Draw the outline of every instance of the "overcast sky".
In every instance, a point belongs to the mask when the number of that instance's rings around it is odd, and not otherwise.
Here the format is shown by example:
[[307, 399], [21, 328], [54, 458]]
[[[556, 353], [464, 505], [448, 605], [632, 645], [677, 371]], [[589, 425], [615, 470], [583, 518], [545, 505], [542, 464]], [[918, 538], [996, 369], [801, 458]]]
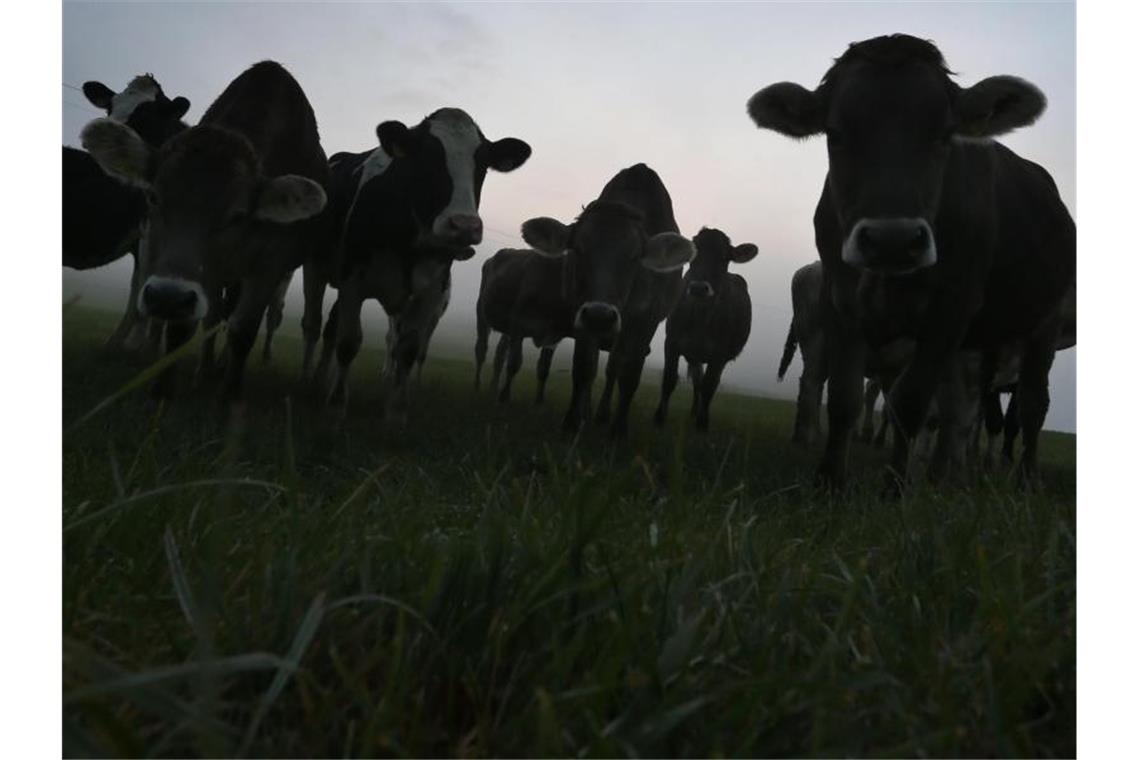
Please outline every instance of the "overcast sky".
[[[488, 174], [481, 205], [487, 236], [474, 259], [455, 265], [453, 299], [440, 331], [471, 330], [481, 261], [502, 246], [523, 246], [517, 232], [521, 221], [541, 214], [569, 221], [619, 169], [642, 161], [655, 169], [668, 186], [682, 233], [691, 236], [703, 226], [721, 227], [735, 242], [755, 242], [761, 254], [738, 270], [748, 279], [754, 307], [752, 337], [742, 356], [726, 370], [725, 383], [786, 397], [794, 396], [799, 360], [782, 386], [773, 379], [791, 314], [789, 284], [793, 271], [816, 258], [811, 219], [826, 169], [826, 147], [820, 139], [798, 142], [756, 129], [744, 111], [747, 98], [767, 84], [788, 79], [812, 87], [851, 41], [903, 31], [935, 41], [964, 86], [996, 73], [1018, 75], [1039, 85], [1050, 105], [1037, 124], [1002, 141], [1049, 170], [1075, 216], [1075, 11], [1072, 3], [881, 3], [631, 4], [117, 3], [65, 3], [63, 18], [63, 143], [77, 146], [79, 130], [96, 112], [73, 87], [97, 78], [118, 91], [135, 75], [152, 71], [170, 97], [183, 94], [193, 103], [187, 118], [193, 123], [231, 80], [256, 60], [275, 59], [292, 71], [313, 104], [326, 153], [373, 148], [375, 124], [391, 118], [414, 124], [440, 106], [458, 106], [472, 115], [490, 139], [512, 136], [526, 140], [535, 151], [527, 164], [509, 175]], [[1075, 431], [1075, 349], [1057, 356], [1047, 427]], [[65, 273], [65, 297], [100, 286], [125, 289], [130, 267], [124, 262], [93, 273]], [[660, 366], [663, 325], [649, 364]], [[383, 333], [374, 331], [365, 340], [381, 346]], [[299, 273], [290, 298], [299, 300]]]

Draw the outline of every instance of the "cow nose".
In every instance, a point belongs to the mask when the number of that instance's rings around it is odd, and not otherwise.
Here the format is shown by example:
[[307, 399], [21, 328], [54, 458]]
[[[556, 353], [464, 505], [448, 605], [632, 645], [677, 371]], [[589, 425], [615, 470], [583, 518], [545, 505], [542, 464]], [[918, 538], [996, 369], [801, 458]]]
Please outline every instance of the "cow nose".
[[712, 296], [714, 291], [712, 287], [708, 282], [702, 281], [691, 281], [687, 288], [687, 292], [690, 297], [697, 299], [706, 299]]
[[914, 218], [879, 218], [875, 219], [862, 219], [856, 224], [844, 245], [842, 257], [844, 261], [855, 266], [885, 273], [905, 273], [933, 265], [936, 261], [935, 244], [931, 228], [925, 220]]
[[457, 214], [449, 217], [448, 222], [448, 229], [455, 240], [466, 245], [474, 245], [481, 242], [483, 231], [483, 224], [480, 217], [473, 215]]
[[139, 297], [139, 310], [146, 316], [169, 321], [181, 321], [201, 319], [205, 313], [207, 304], [205, 294], [200, 285], [191, 281], [172, 278], [150, 277], [144, 285]]
[[600, 336], [610, 335], [617, 332], [620, 326], [620, 314], [617, 308], [604, 302], [589, 302], [582, 305], [578, 311], [575, 325], [589, 333]]

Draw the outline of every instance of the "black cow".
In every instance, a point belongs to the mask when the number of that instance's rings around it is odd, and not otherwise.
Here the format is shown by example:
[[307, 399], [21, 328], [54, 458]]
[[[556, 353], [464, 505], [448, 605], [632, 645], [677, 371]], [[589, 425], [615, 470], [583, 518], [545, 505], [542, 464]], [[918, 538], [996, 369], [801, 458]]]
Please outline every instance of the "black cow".
[[786, 81], [756, 92], [747, 105], [755, 124], [797, 138], [826, 133], [830, 166], [813, 221], [828, 296], [822, 299], [829, 370], [829, 438], [820, 471], [822, 479], [836, 485], [845, 481], [850, 436], [857, 415], [867, 350], [899, 338], [914, 339], [915, 353], [890, 390], [890, 407], [898, 430], [891, 463], [897, 476], [905, 477], [911, 445], [943, 374], [960, 348], [986, 350], [1018, 340], [1024, 347], [1018, 402], [1024, 435], [1023, 473], [1035, 473], [1038, 437], [1048, 404], [1047, 380], [1060, 328], [1061, 304], [1075, 277], [1075, 227], [1048, 172], [988, 138], [1031, 124], [1045, 108], [1045, 98], [1035, 86], [1011, 76], [991, 77], [965, 89], [953, 82], [940, 51], [931, 42], [900, 34], [853, 43], [828, 71], [814, 92]]
[[525, 163], [531, 151], [526, 142], [513, 138], [488, 141], [473, 119], [461, 109], [445, 108], [433, 113], [412, 129], [397, 121], [385, 121], [375, 128], [380, 147], [367, 152], [334, 154], [330, 162], [332, 175], [330, 221], [336, 231], [330, 243], [336, 252], [328, 265], [305, 268], [305, 315], [303, 321], [306, 345], [303, 374], [308, 379], [316, 341], [320, 336], [324, 289], [331, 283], [339, 292], [324, 332], [325, 343], [315, 379], [323, 379], [335, 344], [338, 370], [328, 397], [333, 406], [346, 403], [348, 372], [363, 340], [360, 313], [363, 300], [374, 297], [380, 302], [396, 330], [392, 356], [394, 392], [389, 401], [389, 409], [403, 415], [406, 405], [406, 377], [426, 348], [425, 333], [438, 319], [449, 287], [451, 262], [468, 258], [482, 238], [482, 222], [477, 211], [487, 169], [508, 173]]
[[[83, 128], [83, 144], [107, 172], [146, 191], [148, 209], [143, 244], [147, 249], [138, 308], [146, 315], [165, 321], [168, 352], [188, 341], [200, 320], [208, 328], [228, 316], [226, 377], [222, 391], [227, 398], [240, 398], [245, 363], [267, 307], [285, 277], [319, 250], [328, 168], [310, 103], [293, 77], [277, 63], [266, 60], [247, 69], [226, 88], [196, 126], [178, 134], [156, 151], [128, 127], [109, 119], [97, 119]], [[235, 297], [232, 313], [227, 315], [222, 296], [229, 289]], [[212, 369], [211, 345], [203, 353], [204, 369]], [[169, 374], [158, 391], [169, 391]]]
[[[106, 174], [95, 159], [84, 151], [64, 146], [62, 157], [62, 257], [64, 266], [79, 270], [97, 268], [111, 263], [129, 253], [134, 257], [130, 292], [124, 316], [108, 342], [108, 346], [117, 348], [136, 343], [138, 330], [142, 327], [135, 304], [138, 296], [138, 249], [139, 227], [147, 208], [142, 190], [124, 184]], [[157, 148], [170, 137], [187, 128], [181, 120], [191, 104], [185, 97], [168, 98], [151, 74], [136, 77], [120, 92], [116, 93], [101, 82], [87, 81], [82, 90], [93, 105], [106, 111], [109, 118], [129, 126], [151, 147]]]
[[740, 275], [728, 273], [729, 263], [744, 263], [753, 259], [759, 250], [750, 242], [734, 246], [721, 230], [704, 228], [694, 238], [697, 254], [684, 277], [683, 295], [669, 316], [666, 323], [665, 362], [660, 401], [655, 416], [656, 425], [665, 423], [669, 399], [677, 383], [679, 357], [685, 357], [694, 389], [693, 412], [698, 430], [708, 430], [709, 408], [726, 364], [739, 356], [749, 338], [751, 327], [751, 302], [746, 281]]
[[564, 258], [562, 292], [570, 309], [572, 334], [575, 340], [572, 399], [562, 427], [575, 432], [590, 414], [592, 385], [596, 374], [599, 350], [610, 350], [606, 387], [597, 412], [601, 421], [609, 417], [610, 393], [616, 377], [620, 387], [617, 409], [611, 425], [611, 435], [624, 435], [628, 425], [628, 413], [656, 327], [666, 318], [680, 296], [682, 285], [681, 270], [696, 252], [692, 243], [679, 234], [669, 194], [657, 173], [643, 163], [619, 171], [570, 226], [548, 217], [531, 218], [522, 225], [522, 237], [538, 252], [554, 258]]
[[[476, 314], [477, 339], [475, 349], [476, 362], [475, 387], [479, 389], [482, 366], [485, 360], [490, 332], [494, 330], [501, 333], [493, 362], [492, 391], [498, 391], [500, 401], [508, 401], [513, 380], [521, 366], [523, 340], [531, 338], [540, 351], [537, 367], [538, 386], [535, 403], [542, 403], [555, 348], [558, 342], [573, 333], [573, 312], [563, 297], [562, 284], [563, 262], [529, 249], [501, 249], [483, 264]], [[501, 387], [498, 381], [505, 361], [507, 373]]]

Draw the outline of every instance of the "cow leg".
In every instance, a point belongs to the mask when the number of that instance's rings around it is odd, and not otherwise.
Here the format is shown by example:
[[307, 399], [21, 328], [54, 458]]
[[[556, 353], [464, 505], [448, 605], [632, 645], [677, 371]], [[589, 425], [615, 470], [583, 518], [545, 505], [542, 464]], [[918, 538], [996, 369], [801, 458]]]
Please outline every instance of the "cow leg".
[[[641, 378], [645, 359], [649, 351], [649, 339], [626, 341], [620, 354], [618, 381], [618, 398], [617, 407], [610, 430], [611, 439], [623, 438], [627, 435], [629, 411]], [[611, 352], [610, 363], [614, 362], [615, 356]]]
[[597, 423], [603, 424], [609, 421], [611, 417], [612, 395], [623, 360], [623, 349], [617, 345], [620, 337], [610, 349], [606, 365], [605, 380], [603, 391], [596, 413], [595, 419]]
[[800, 343], [803, 362], [803, 368], [799, 384], [793, 442], [804, 444], [809, 444], [821, 436], [820, 411], [824, 383], [827, 378], [827, 358], [823, 334], [818, 332]]
[[696, 420], [696, 429], [701, 432], [706, 432], [709, 427], [709, 407], [719, 385], [722, 373], [726, 365], [724, 361], [710, 361], [706, 367], [702, 384], [700, 388], [700, 407]]
[[1019, 395], [1015, 387], [1010, 397], [1003, 421], [1003, 431], [1002, 458], [1007, 464], [1012, 465], [1014, 458], [1014, 451], [1016, 439], [1019, 433], [1020, 407], [1018, 400]]
[[875, 405], [881, 388], [878, 379], [871, 379], [866, 381], [863, 402], [863, 413], [861, 431], [859, 440], [866, 443], [870, 443], [874, 435], [874, 419]]
[[348, 377], [351, 365], [359, 351], [363, 340], [361, 319], [362, 299], [359, 293], [359, 285], [353, 280], [348, 280], [339, 290], [337, 305], [336, 338], [335, 346], [337, 363], [337, 372], [328, 397], [329, 405], [341, 407], [346, 406]]
[[500, 388], [500, 379], [509, 348], [510, 342], [510, 338], [506, 333], [502, 333], [496, 346], [495, 354], [493, 358], [492, 375], [490, 387], [492, 394]]
[[318, 394], [324, 389], [335, 350], [339, 310], [339, 297], [331, 307], [323, 329], [323, 333], [321, 337], [321, 353], [315, 371], [309, 379], [310, 386], [314, 392]]
[[115, 330], [105, 343], [104, 349], [115, 352], [127, 349], [134, 349], [138, 347], [130, 344], [131, 339], [135, 337], [136, 327], [141, 320], [137, 307], [138, 296], [141, 284], [141, 270], [137, 253], [132, 253], [132, 272], [127, 303], [123, 316]]
[[947, 372], [937, 391], [939, 418], [940, 423], [936, 443], [936, 447], [930, 463], [929, 474], [932, 480], [937, 482], [949, 475], [959, 476], [965, 472], [967, 461], [967, 452], [972, 435], [977, 425], [981, 386], [980, 355], [970, 352], [958, 352], [951, 361]]
[[986, 442], [983, 457], [983, 464], [987, 469], [992, 468], [994, 461], [994, 452], [996, 441], [1002, 430], [1004, 422], [1000, 391], [986, 391], [984, 398], [982, 414], [984, 418], [984, 427]]
[[541, 347], [536, 369], [537, 383], [536, 404], [542, 404], [544, 400], [546, 384], [549, 376], [555, 349], [553, 346]]
[[1023, 479], [1030, 482], [1038, 476], [1038, 440], [1050, 403], [1048, 376], [1055, 357], [1056, 336], [1051, 334], [1049, 341], [1034, 340], [1027, 346], [1023, 357], [1018, 389], [1018, 420], [1023, 438], [1020, 474]]
[[523, 337], [513, 336], [510, 341], [509, 346], [505, 378], [499, 392], [499, 402], [505, 402], [509, 401], [512, 382], [522, 366], [522, 349]]
[[486, 356], [490, 332], [490, 327], [483, 314], [481, 309], [477, 307], [476, 314], [476, 332], [477, 334], [475, 346], [475, 390], [478, 392], [481, 386], [481, 372]]
[[[819, 470], [819, 480], [834, 488], [845, 486], [851, 435], [857, 418], [863, 390], [866, 345], [858, 326], [842, 321], [831, 305], [831, 298], [826, 295], [821, 299], [826, 355], [826, 374], [828, 386], [828, 430], [825, 449]], [[814, 410], [814, 415], [818, 420], [818, 397], [809, 399], [809, 408]]]
[[654, 423], [659, 427], [663, 426], [666, 420], [669, 401], [678, 381], [678, 370], [680, 354], [675, 343], [666, 338], [664, 350], [665, 356], [660, 399], [654, 417]]
[[292, 280], [293, 273], [289, 273], [279, 284], [275, 290], [268, 306], [266, 316], [266, 330], [262, 354], [262, 363], [270, 363], [272, 355], [272, 342], [274, 334], [283, 322], [284, 300], [287, 290]]
[[[317, 263], [306, 262], [302, 269], [304, 310], [302, 320], [304, 347], [301, 378], [303, 383], [313, 382], [312, 363], [317, 344], [321, 337], [321, 332], [324, 294], [328, 283], [319, 272]], [[321, 381], [320, 376], [316, 380]], [[332, 316], [330, 311], [330, 321]]]
[[572, 372], [572, 390], [570, 404], [563, 421], [563, 431], [570, 433], [577, 432], [589, 416], [592, 385], [597, 373], [598, 357], [599, 349], [593, 341], [583, 338], [575, 339]]
[[[216, 346], [217, 334], [215, 333], [204, 339], [199, 359], [198, 375], [200, 384], [208, 384], [218, 375], [219, 367], [216, 357]], [[218, 299], [211, 294], [208, 311], [202, 322], [203, 331], [208, 332], [214, 329], [225, 317], [225, 306], [219, 306]]]
[[[195, 320], [185, 322], [176, 322], [156, 323], [156, 328], [165, 338], [165, 354], [170, 354], [182, 347], [190, 340], [199, 325]], [[176, 363], [161, 371], [152, 388], [152, 396], [159, 399], [166, 399], [174, 397], [178, 390], [180, 375], [180, 365]]]
[[227, 356], [223, 386], [223, 399], [230, 401], [240, 401], [243, 397], [244, 372], [248, 357], [255, 344], [269, 302], [273, 295], [276, 282], [269, 278], [262, 277], [243, 280], [240, 295], [229, 316], [227, 328]]
[[687, 362], [687, 373], [692, 389], [692, 397], [690, 409], [690, 419], [695, 420], [699, 410], [699, 401], [700, 397], [699, 390], [703, 382], [704, 372], [704, 365], [700, 362]]

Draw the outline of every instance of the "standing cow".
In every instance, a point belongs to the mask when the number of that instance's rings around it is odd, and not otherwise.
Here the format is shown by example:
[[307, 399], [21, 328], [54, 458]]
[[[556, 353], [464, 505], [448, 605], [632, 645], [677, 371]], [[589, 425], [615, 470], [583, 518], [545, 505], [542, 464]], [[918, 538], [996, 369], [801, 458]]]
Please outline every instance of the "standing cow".
[[[500, 402], [509, 400], [512, 382], [521, 366], [523, 341], [530, 337], [540, 352], [537, 368], [538, 385], [535, 403], [542, 403], [555, 348], [558, 342], [573, 333], [573, 314], [562, 293], [563, 262], [530, 249], [501, 249], [482, 265], [482, 276], [476, 310], [476, 363], [475, 386], [479, 390], [481, 370], [486, 356], [489, 335], [492, 330], [502, 333], [493, 362], [492, 391], [498, 391]], [[506, 375], [500, 387], [499, 379], [505, 361]]]
[[457, 108], [441, 108], [410, 129], [399, 121], [385, 121], [375, 128], [380, 147], [361, 153], [339, 153], [333, 156], [330, 219], [336, 230], [329, 265], [305, 268], [305, 343], [304, 376], [309, 377], [315, 344], [320, 336], [324, 289], [330, 284], [339, 291], [324, 332], [324, 345], [315, 380], [322, 381], [335, 348], [338, 370], [327, 398], [335, 406], [345, 405], [349, 370], [363, 340], [360, 312], [364, 299], [376, 298], [393, 321], [396, 334], [389, 358], [394, 366], [389, 411], [405, 413], [407, 374], [426, 349], [426, 338], [446, 306], [452, 261], [468, 259], [482, 238], [482, 221], [477, 212], [486, 171], [510, 172], [524, 164], [532, 151], [525, 142], [510, 137], [490, 142], [468, 114]]
[[[64, 146], [62, 156], [62, 259], [65, 267], [83, 271], [104, 266], [129, 253], [134, 259], [127, 307], [119, 324], [107, 343], [109, 348], [136, 347], [146, 326], [139, 319], [136, 304], [140, 285], [138, 253], [139, 229], [146, 212], [146, 201], [142, 191], [110, 177], [88, 152]], [[110, 119], [130, 127], [152, 148], [159, 148], [167, 139], [187, 128], [181, 120], [191, 104], [185, 97], [168, 98], [151, 74], [134, 77], [125, 89], [117, 93], [99, 81], [88, 81], [83, 86], [84, 94], [93, 105], [105, 111]]]
[[[565, 430], [573, 432], [589, 417], [591, 390], [597, 371], [599, 350], [611, 351], [608, 374], [619, 383], [619, 399], [610, 430], [614, 437], [626, 434], [629, 410], [655, 330], [676, 304], [682, 289], [681, 270], [696, 252], [692, 243], [679, 234], [669, 194], [657, 173], [643, 163], [621, 170], [608, 182], [597, 199], [588, 204], [576, 220], [568, 225], [548, 217], [531, 218], [522, 225], [522, 236], [538, 253], [563, 259], [561, 292], [567, 302], [575, 345], [573, 362], [571, 403], [562, 423]], [[608, 418], [609, 396], [607, 392], [599, 406], [599, 417]]]
[[754, 258], [759, 250], [750, 242], [734, 246], [721, 230], [704, 228], [694, 238], [696, 256], [684, 278], [683, 296], [666, 321], [665, 362], [660, 401], [655, 416], [656, 425], [664, 425], [669, 399], [677, 383], [679, 358], [683, 356], [687, 362], [694, 392], [693, 409], [697, 430], [708, 430], [710, 405], [726, 364], [739, 356], [749, 338], [751, 327], [751, 302], [746, 282], [742, 276], [728, 272], [729, 263], [743, 264]]
[[[267, 307], [284, 278], [318, 251], [328, 169], [311, 106], [296, 80], [279, 64], [267, 60], [251, 67], [235, 79], [209, 108], [200, 123], [154, 149], [128, 127], [109, 119], [97, 119], [83, 128], [83, 144], [107, 172], [146, 191], [148, 207], [143, 243], [147, 249], [138, 306], [144, 315], [165, 321], [167, 352], [189, 340], [200, 321], [208, 328], [228, 316], [226, 375], [222, 393], [229, 399], [241, 398], [245, 363]], [[226, 314], [223, 293], [229, 289], [235, 295], [232, 313]], [[212, 367], [212, 351], [203, 352], [204, 370]], [[162, 379], [158, 392], [169, 392], [171, 375]]]
[[1047, 382], [1061, 324], [1061, 304], [1075, 277], [1075, 227], [1048, 172], [988, 138], [1034, 123], [1045, 107], [1045, 98], [1035, 86], [1011, 76], [990, 77], [964, 89], [952, 81], [941, 53], [930, 41], [899, 34], [853, 43], [828, 71], [815, 91], [785, 81], [756, 92], [747, 105], [755, 124], [798, 139], [826, 132], [830, 166], [814, 218], [817, 245], [824, 270], [823, 316], [829, 371], [828, 440], [819, 475], [835, 486], [845, 482], [850, 435], [857, 416], [867, 351], [900, 337], [915, 340], [915, 352], [890, 390], [890, 405], [898, 431], [891, 463], [896, 477], [905, 478], [912, 439], [916, 436], [940, 380], [962, 347], [987, 351], [1016, 340], [1023, 345], [1018, 407], [1024, 432], [1023, 473], [1031, 476], [1036, 470], [1038, 437], [1048, 404]]

